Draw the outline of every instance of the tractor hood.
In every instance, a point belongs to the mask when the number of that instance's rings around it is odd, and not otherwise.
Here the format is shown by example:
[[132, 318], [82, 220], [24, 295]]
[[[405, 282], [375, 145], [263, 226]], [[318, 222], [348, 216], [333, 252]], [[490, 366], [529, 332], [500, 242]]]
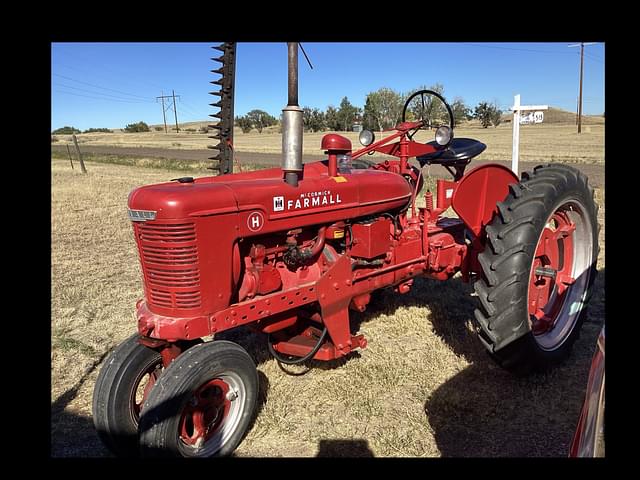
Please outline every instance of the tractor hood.
[[[171, 182], [141, 187], [131, 192], [129, 199], [130, 210], [154, 211], [156, 219], [180, 219], [240, 212], [260, 212], [266, 222], [296, 218], [297, 226], [369, 215], [406, 205], [412, 194], [411, 188], [404, 178], [396, 174], [377, 170], [355, 170], [351, 173], [330, 177], [327, 172], [326, 161], [305, 164], [303, 176], [297, 188], [282, 182], [282, 170], [278, 168], [238, 174], [202, 178], [183, 183]], [[262, 234], [271, 228], [265, 228]]]

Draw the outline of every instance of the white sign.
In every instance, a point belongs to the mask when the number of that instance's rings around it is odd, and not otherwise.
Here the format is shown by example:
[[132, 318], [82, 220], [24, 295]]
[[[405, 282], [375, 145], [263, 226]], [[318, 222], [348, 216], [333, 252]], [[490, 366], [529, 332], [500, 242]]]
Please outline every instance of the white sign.
[[514, 104], [511, 109], [513, 112], [513, 120], [512, 124], [513, 132], [512, 170], [518, 177], [519, 145], [519, 135], [521, 120], [524, 117], [529, 115], [522, 115], [522, 112], [527, 111], [533, 111], [534, 115], [533, 119], [535, 123], [536, 114], [540, 115], [536, 118], [539, 118], [541, 123], [543, 119], [543, 114], [541, 110], [548, 110], [548, 105], [538, 105], [524, 106], [520, 104], [520, 94], [514, 96]]
[[534, 112], [530, 112], [525, 114], [521, 114], [520, 120], [520, 124], [536, 124], [543, 123], [544, 116], [544, 112], [540, 111], [536, 111]]

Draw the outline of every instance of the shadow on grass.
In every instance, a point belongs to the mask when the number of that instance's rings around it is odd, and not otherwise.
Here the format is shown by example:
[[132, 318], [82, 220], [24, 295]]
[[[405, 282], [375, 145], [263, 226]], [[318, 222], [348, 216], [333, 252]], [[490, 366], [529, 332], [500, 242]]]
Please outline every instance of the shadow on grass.
[[[518, 378], [494, 364], [490, 359], [475, 362], [436, 389], [425, 402], [426, 419], [433, 430], [435, 439], [442, 456], [447, 457], [539, 457], [550, 456], [567, 457], [571, 440], [575, 431], [585, 394], [589, 368], [599, 332], [604, 320], [604, 269], [596, 278], [580, 336], [576, 342], [568, 359], [550, 372], [536, 374], [523, 378]], [[453, 350], [461, 347], [457, 340]]]
[[374, 453], [370, 449], [367, 441], [363, 439], [358, 439], [354, 440], [320, 440], [318, 452], [316, 457], [334, 457], [332, 458], [346, 457], [350, 458], [357, 457], [375, 457]]
[[56, 401], [51, 404], [51, 438], [50, 456], [55, 457], [101, 457], [109, 454], [98, 437], [91, 417], [86, 417], [64, 410], [76, 397], [80, 389], [92, 373], [112, 350], [107, 350], [87, 370], [76, 384], [60, 396]]

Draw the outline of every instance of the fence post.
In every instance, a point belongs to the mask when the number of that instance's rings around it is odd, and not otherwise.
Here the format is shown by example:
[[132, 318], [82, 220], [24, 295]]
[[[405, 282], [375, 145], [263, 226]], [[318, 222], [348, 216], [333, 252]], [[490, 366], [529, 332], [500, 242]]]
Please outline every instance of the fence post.
[[79, 148], [76, 136], [74, 133], [72, 136], [80, 163], [82, 173], [87, 173], [87, 171], [84, 164], [80, 149]]
[[73, 171], [74, 168], [72, 158], [72, 156], [70, 152], [69, 143], [65, 144], [67, 149], [71, 165]]

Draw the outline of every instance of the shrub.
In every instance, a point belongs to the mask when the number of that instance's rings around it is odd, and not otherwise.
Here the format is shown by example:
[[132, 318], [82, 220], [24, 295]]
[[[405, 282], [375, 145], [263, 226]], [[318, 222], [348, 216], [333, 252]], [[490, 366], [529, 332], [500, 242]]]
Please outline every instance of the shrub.
[[82, 132], [74, 127], [66, 126], [65, 126], [57, 129], [52, 132], [54, 134], [78, 134]]
[[124, 131], [128, 133], [143, 132], [149, 132], [150, 130], [148, 125], [144, 122], [140, 121], [140, 122], [133, 124], [128, 124], [124, 129]]
[[107, 128], [90, 128], [86, 130], [82, 133], [113, 133], [113, 131]]

